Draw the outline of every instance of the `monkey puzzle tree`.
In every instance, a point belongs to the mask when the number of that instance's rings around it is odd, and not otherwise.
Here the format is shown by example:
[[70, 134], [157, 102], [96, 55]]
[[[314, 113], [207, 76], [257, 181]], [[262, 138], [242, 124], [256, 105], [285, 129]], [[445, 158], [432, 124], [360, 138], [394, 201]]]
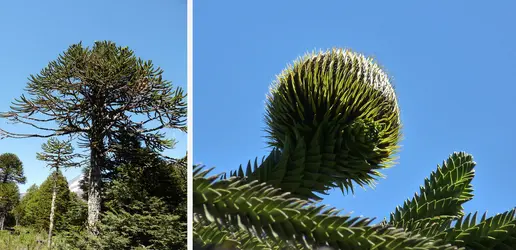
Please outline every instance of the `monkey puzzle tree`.
[[309, 249], [328, 246], [338, 249], [507, 249], [516, 245], [516, 219], [514, 210], [489, 218], [483, 217], [478, 223], [475, 215], [465, 215], [462, 205], [473, 197], [471, 184], [475, 164], [471, 156], [465, 153], [454, 153], [427, 179], [417, 195], [392, 213], [390, 220], [373, 225], [373, 219], [340, 215], [338, 210], [319, 205], [320, 197], [333, 188], [340, 188], [344, 194], [354, 191], [354, 185], [365, 186], [374, 185], [377, 178], [382, 176], [379, 170], [391, 166], [401, 135], [401, 123], [396, 95], [387, 75], [374, 61], [354, 52], [335, 49], [317, 54], [308, 54], [281, 73], [272, 88], [266, 106], [266, 120], [269, 143], [273, 148], [269, 156], [230, 173], [229, 179], [225, 174], [208, 177], [210, 171], [198, 166], [194, 166], [194, 232], [196, 244], [242, 249]]
[[0, 181], [3, 183], [12, 182], [22, 184], [24, 184], [26, 180], [23, 170], [23, 164], [16, 154], [8, 153], [4, 153], [0, 155]]
[[0, 155], [0, 194], [1, 198], [0, 211], [0, 230], [3, 230], [4, 226], [4, 222], [7, 215], [10, 209], [16, 204], [19, 199], [19, 192], [17, 184], [24, 184], [26, 180], [23, 169], [23, 164], [16, 154], [10, 153], [5, 153]]
[[43, 152], [37, 154], [37, 159], [43, 161], [47, 162], [47, 165], [51, 168], [53, 180], [52, 195], [51, 208], [49, 217], [48, 240], [47, 242], [49, 250], [51, 248], [52, 238], [52, 232], [54, 224], [55, 204], [57, 192], [57, 179], [60, 168], [66, 168], [78, 166], [78, 163], [74, 162], [73, 159], [78, 156], [73, 152], [74, 150], [70, 142], [68, 141], [61, 141], [54, 137], [48, 140], [47, 142], [42, 145]]
[[110, 141], [115, 140], [120, 130], [129, 131], [143, 141], [149, 148], [166, 148], [173, 145], [173, 141], [164, 139], [163, 128], [176, 128], [185, 129], [186, 105], [182, 88], [173, 88], [171, 83], [162, 78], [163, 71], [153, 65], [151, 61], [144, 61], [136, 57], [133, 51], [125, 47], [120, 47], [109, 41], [96, 42], [92, 48], [83, 47], [81, 43], [72, 45], [57, 59], [49, 63], [39, 74], [31, 76], [26, 87], [27, 95], [23, 95], [14, 101], [10, 111], [2, 113], [1, 116], [13, 122], [27, 125], [39, 131], [35, 133], [18, 133], [1, 130], [3, 136], [13, 138], [28, 138], [32, 137], [47, 138], [55, 136], [70, 135], [81, 140], [81, 145], [89, 149], [89, 158], [90, 162], [88, 200], [88, 227], [90, 232], [96, 234], [101, 205], [101, 173], [106, 166], [107, 158], [112, 150]]

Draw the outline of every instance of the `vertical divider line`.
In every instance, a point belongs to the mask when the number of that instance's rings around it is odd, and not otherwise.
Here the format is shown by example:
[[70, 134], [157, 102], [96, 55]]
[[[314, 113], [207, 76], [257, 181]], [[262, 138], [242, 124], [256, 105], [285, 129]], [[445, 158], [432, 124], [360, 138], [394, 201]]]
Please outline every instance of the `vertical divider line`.
[[187, 161], [187, 202], [187, 249], [193, 250], [193, 0], [187, 0], [187, 127], [187, 152], [188, 156]]

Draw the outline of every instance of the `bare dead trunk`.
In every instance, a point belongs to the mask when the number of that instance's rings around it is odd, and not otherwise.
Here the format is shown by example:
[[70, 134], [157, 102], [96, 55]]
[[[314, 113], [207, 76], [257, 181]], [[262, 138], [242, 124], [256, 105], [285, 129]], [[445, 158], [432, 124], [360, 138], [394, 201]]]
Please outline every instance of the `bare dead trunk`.
[[54, 181], [52, 198], [51, 207], [50, 218], [48, 236], [48, 248], [51, 249], [52, 239], [52, 232], [54, 224], [55, 204], [56, 197], [57, 191], [57, 168], [55, 174], [54, 172], [53, 181]]
[[91, 147], [90, 166], [89, 182], [88, 201], [88, 231], [94, 235], [98, 234], [97, 222], [99, 221], [99, 217], [101, 209], [101, 166], [103, 166], [105, 160], [104, 157], [103, 150], [99, 149], [100, 147], [95, 146]]

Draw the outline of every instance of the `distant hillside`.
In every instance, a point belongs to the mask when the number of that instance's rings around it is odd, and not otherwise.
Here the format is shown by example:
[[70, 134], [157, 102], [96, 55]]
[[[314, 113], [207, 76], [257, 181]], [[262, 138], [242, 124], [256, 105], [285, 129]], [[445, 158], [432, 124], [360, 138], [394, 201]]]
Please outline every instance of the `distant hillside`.
[[83, 191], [80, 187], [80, 181], [84, 178], [84, 174], [82, 174], [78, 176], [69, 181], [69, 186], [68, 184], [70, 191], [71, 191], [75, 193], [80, 197], [82, 197]]

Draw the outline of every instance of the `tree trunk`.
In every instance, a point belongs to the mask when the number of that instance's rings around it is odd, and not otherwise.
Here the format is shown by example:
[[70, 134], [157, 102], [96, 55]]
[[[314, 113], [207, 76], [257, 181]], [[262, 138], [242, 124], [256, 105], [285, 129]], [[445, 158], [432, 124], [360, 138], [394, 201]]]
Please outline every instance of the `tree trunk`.
[[102, 94], [98, 95], [94, 104], [91, 116], [91, 128], [89, 133], [90, 161], [89, 188], [88, 193], [88, 219], [87, 224], [89, 233], [93, 235], [98, 235], [98, 223], [101, 210], [101, 170], [105, 167], [106, 159], [106, 152], [104, 143], [105, 135], [107, 129], [105, 121], [107, 112], [105, 108], [105, 100]]
[[[101, 168], [105, 162], [104, 153], [102, 149], [103, 147], [94, 144], [91, 148], [90, 165], [89, 183], [88, 200], [88, 231], [94, 235], [98, 235], [97, 221], [98, 223], [101, 207]], [[102, 143], [102, 140], [99, 141]]]
[[0, 213], [0, 230], [4, 230], [4, 221], [5, 223], [6, 214], [7, 213], [4, 212]]
[[50, 218], [48, 236], [48, 248], [51, 249], [52, 239], [52, 232], [54, 224], [55, 204], [56, 197], [57, 191], [57, 168], [56, 171], [54, 174], [53, 181], [54, 181], [52, 198], [51, 207]]

